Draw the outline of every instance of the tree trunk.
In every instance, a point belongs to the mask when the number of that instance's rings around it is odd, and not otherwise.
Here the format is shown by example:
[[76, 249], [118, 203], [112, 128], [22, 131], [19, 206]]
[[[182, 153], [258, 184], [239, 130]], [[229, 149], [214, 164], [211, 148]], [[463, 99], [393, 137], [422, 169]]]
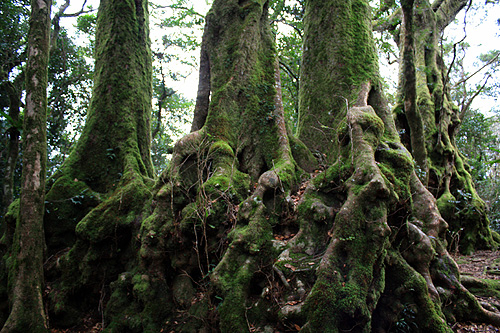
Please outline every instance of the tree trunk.
[[[355, 12], [357, 8], [351, 9], [352, 5], [348, 2], [327, 2], [314, 2], [315, 6], [306, 6], [305, 21], [309, 23], [304, 25], [303, 55], [300, 78], [299, 107], [298, 136], [314, 153], [321, 154], [331, 163], [338, 155], [338, 144], [335, 140], [342, 120], [346, 115], [348, 109], [357, 102], [360, 90], [365, 82], [373, 82], [377, 80], [378, 72], [378, 66], [377, 59], [370, 33], [362, 28], [369, 23], [369, 17], [361, 17]], [[339, 36], [345, 36], [342, 43], [332, 42]]]
[[[141, 229], [139, 269], [117, 284], [107, 312], [113, 319], [112, 327], [131, 327], [123, 319], [123, 311], [119, 305], [126, 303], [123, 298], [129, 288], [138, 288], [138, 283], [146, 283], [149, 289], [137, 294], [126, 313], [131, 313], [133, 308], [140, 310], [131, 315], [137, 322], [141, 318], [149, 318], [152, 310], [161, 307], [152, 298], [162, 302], [160, 295], [172, 299], [174, 304], [186, 310], [184, 317], [186, 332], [206, 326], [204, 318], [209, 318], [213, 312], [214, 301], [207, 294], [208, 277], [217, 303], [224, 300], [220, 306], [220, 324], [223, 331], [244, 331], [248, 329], [245, 313], [252, 282], [259, 267], [272, 265], [272, 228], [278, 217], [271, 213], [289, 193], [296, 180], [297, 168], [293, 160], [285, 126], [281, 99], [278, 66], [272, 37], [267, 19], [267, 1], [252, 1], [216, 0], [208, 15], [202, 46], [204, 77], [210, 78], [209, 91], [200, 88], [201, 98], [207, 100], [211, 94], [206, 120], [199, 123], [204, 126], [176, 143], [170, 168], [163, 173], [157, 185], [155, 200], [155, 209]], [[143, 325], [161, 325], [160, 318], [143, 320]], [[196, 286], [206, 296], [194, 301]], [[164, 315], [171, 318], [173, 309], [163, 308]], [[172, 264], [165, 267], [165, 259]]]
[[86, 124], [74, 150], [56, 176], [69, 174], [72, 179], [85, 182], [94, 192], [105, 193], [114, 189], [129, 169], [138, 174], [150, 177], [154, 175], [150, 154], [151, 130], [150, 126], [152, 89], [151, 80], [152, 75], [147, 1], [122, 0], [102, 1], [99, 8], [96, 31], [96, 56], [93, 95], [88, 112]]
[[7, 265], [9, 269], [9, 284], [11, 308], [10, 314], [1, 332], [47, 332], [47, 327], [42, 295], [45, 286], [43, 268], [45, 243], [44, 239], [43, 222], [45, 195], [46, 161], [47, 150], [46, 145], [47, 82], [49, 48], [51, 0], [44, 1], [32, 1], [31, 6], [30, 28], [28, 36], [28, 59], [26, 71], [26, 106], [24, 114], [23, 156], [22, 186], [21, 190], [19, 215], [16, 225], [13, 242], [7, 257]]
[[[59, 277], [57, 285], [58, 292], [51, 293], [48, 297], [53, 308], [52, 319], [57, 325], [70, 326], [79, 323], [88, 309], [96, 310], [109, 287], [109, 282], [125, 269], [125, 265], [133, 254], [135, 233], [131, 230], [139, 225], [148, 212], [143, 211], [143, 206], [151, 201], [151, 192], [153, 168], [150, 156], [152, 79], [152, 58], [150, 49], [148, 7], [147, 0], [102, 0], [99, 7], [96, 31], [96, 58], [93, 93], [84, 129], [73, 151], [51, 180], [47, 200], [45, 222], [48, 252], [53, 260], [47, 263], [55, 276]], [[66, 255], [63, 260], [57, 260], [62, 254]]]
[[[99, 209], [112, 214], [108, 206], [112, 206], [118, 192], [123, 196], [122, 190], [125, 186], [144, 188], [144, 183], [150, 182], [154, 174], [150, 153], [151, 130], [152, 62], [150, 47], [147, 1], [123, 0], [107, 0], [100, 3], [96, 31], [96, 57], [93, 94], [84, 129], [74, 149], [63, 165], [51, 179], [45, 224], [49, 248], [57, 251], [72, 245], [75, 239], [74, 231], [77, 223], [93, 208], [100, 204]], [[113, 223], [103, 220], [101, 228], [106, 228]], [[149, 194], [142, 192], [133, 202]], [[107, 196], [115, 190], [114, 196]], [[80, 228], [87, 224], [82, 222]]]
[[458, 107], [451, 101], [448, 84], [448, 71], [442, 59], [440, 48], [440, 37], [445, 28], [462, 8], [467, 5], [467, 0], [453, 0], [439, 1], [432, 4], [425, 0], [420, 0], [403, 5], [404, 23], [402, 29], [400, 46], [403, 60], [400, 72], [400, 87], [399, 102], [396, 108], [398, 127], [408, 135], [403, 136], [405, 145], [411, 151], [417, 165], [417, 173], [429, 190], [437, 199], [440, 212], [449, 224], [448, 242], [450, 247], [468, 253], [476, 249], [494, 249], [498, 244], [493, 237], [498, 238], [496, 234], [492, 235], [486, 215], [486, 206], [476, 192], [463, 157], [458, 150], [455, 143], [455, 134], [460, 123]]

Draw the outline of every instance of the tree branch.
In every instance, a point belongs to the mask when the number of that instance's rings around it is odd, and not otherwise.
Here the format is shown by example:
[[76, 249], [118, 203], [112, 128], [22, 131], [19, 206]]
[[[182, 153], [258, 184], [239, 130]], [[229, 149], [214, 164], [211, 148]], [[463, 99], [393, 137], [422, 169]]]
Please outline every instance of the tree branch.
[[155, 5], [151, 3], [151, 6], [155, 9], [164, 9], [168, 8], [172, 9], [189, 11], [193, 14], [202, 18], [205, 18], [205, 16], [193, 10], [195, 9], [187, 7], [172, 5], [165, 5], [163, 6], [159, 5]]
[[298, 76], [288, 65], [281, 61], [279, 61], [280, 67], [284, 68], [288, 73], [295, 81], [295, 85], [297, 85], [299, 81], [299, 77]]
[[52, 49], [55, 47], [57, 39], [59, 35], [60, 30], [60, 26], [59, 22], [61, 17], [74, 17], [78, 16], [82, 14], [89, 13], [95, 11], [94, 9], [84, 10], [87, 0], [84, 0], [81, 9], [77, 12], [70, 14], [63, 14], [70, 5], [70, 0], [66, 0], [64, 4], [60, 7], [57, 13], [53, 16], [52, 23], [53, 29], [51, 33], [50, 40], [50, 48]]
[[499, 58], [500, 54], [500, 50], [496, 55], [495, 57], [494, 57], [484, 65], [472, 74], [468, 76], [461, 80], [453, 86], [454, 88], [461, 84], [465, 82], [481, 71]]
[[[470, 0], [437, 0], [432, 6], [435, 11], [437, 20], [436, 21], [437, 26], [440, 32], [447, 26], [451, 23], [458, 13], [465, 7], [471, 7], [472, 1]], [[436, 8], [434, 9], [434, 5]]]
[[473, 101], [482, 91], [485, 87], [491, 75], [488, 75], [485, 80], [483, 84], [474, 94], [467, 102], [465, 105], [462, 105], [459, 116], [459, 120], [460, 118], [461, 122], [464, 118], [466, 113]]
[[402, 16], [403, 14], [401, 8], [399, 8], [393, 12], [388, 18], [375, 20], [372, 23], [372, 30], [380, 32], [385, 31], [391, 31], [395, 29], [402, 21]]
[[272, 21], [272, 23], [277, 22], [277, 23], [281, 23], [286, 25], [289, 26], [296, 31], [296, 33], [301, 37], [299, 38], [303, 38], [303, 35], [301, 29], [300, 29], [293, 24], [288, 21], [284, 19], [276, 19]]

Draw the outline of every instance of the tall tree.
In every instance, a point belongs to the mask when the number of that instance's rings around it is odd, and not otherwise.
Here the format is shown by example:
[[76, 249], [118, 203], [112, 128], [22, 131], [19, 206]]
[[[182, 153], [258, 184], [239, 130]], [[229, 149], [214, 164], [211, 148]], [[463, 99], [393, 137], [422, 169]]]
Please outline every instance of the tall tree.
[[411, 152], [417, 166], [417, 172], [420, 178], [436, 198], [440, 212], [449, 224], [450, 231], [448, 240], [459, 244], [460, 251], [467, 253], [477, 249], [490, 249], [497, 246], [500, 240], [497, 234], [490, 232], [484, 201], [477, 194], [463, 158], [456, 147], [455, 138], [460, 122], [460, 110], [453, 102], [450, 95], [449, 78], [450, 71], [443, 61], [440, 45], [440, 39], [444, 30], [453, 20], [459, 11], [463, 9], [469, 2], [465, 0], [451, 0], [431, 2], [424, 0], [420, 0], [403, 7], [402, 14], [403, 21], [399, 42], [403, 60], [401, 64], [400, 77], [399, 97], [396, 109], [398, 127], [403, 134], [403, 142]]
[[26, 104], [24, 116], [22, 187], [20, 201], [19, 216], [16, 224], [13, 242], [7, 261], [9, 269], [9, 286], [11, 299], [10, 314], [1, 332], [19, 332], [23, 331], [38, 332], [47, 332], [45, 310], [42, 299], [42, 295], [44, 288], [44, 279], [43, 266], [45, 245], [43, 227], [47, 149], [46, 144], [47, 83], [50, 35], [50, 13], [52, 4], [50, 0], [31, 1], [31, 8], [30, 27], [28, 35], [28, 60], [26, 68]]
[[[101, 203], [98, 210], [108, 211], [108, 214], [115, 214], [113, 200], [104, 200], [105, 194], [118, 188], [142, 186], [154, 175], [150, 154], [151, 136], [150, 124], [152, 89], [152, 72], [147, 1], [111, 1], [101, 1], [97, 18], [93, 93], [83, 131], [75, 147], [62, 166], [52, 178], [51, 189], [47, 195], [48, 204], [47, 208], [48, 214], [45, 219], [48, 241], [61, 248], [72, 244], [75, 225], [90, 209]], [[110, 228], [103, 220], [103, 228]], [[78, 212], [76, 217], [72, 215], [76, 208]]]

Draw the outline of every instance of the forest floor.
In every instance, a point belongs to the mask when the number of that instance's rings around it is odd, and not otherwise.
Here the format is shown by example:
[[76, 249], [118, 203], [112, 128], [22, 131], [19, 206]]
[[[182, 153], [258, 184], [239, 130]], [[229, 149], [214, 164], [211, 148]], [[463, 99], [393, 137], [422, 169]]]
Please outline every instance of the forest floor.
[[[467, 256], [458, 254], [452, 255], [459, 267], [462, 276], [466, 275], [482, 279], [491, 279], [500, 280], [500, 251], [479, 251]], [[473, 323], [457, 323], [453, 328], [454, 332], [500, 332], [500, 328], [488, 325]], [[500, 304], [500, 299], [491, 297], [487, 298], [483, 297], [478, 297], [480, 301], [483, 301], [494, 304]]]

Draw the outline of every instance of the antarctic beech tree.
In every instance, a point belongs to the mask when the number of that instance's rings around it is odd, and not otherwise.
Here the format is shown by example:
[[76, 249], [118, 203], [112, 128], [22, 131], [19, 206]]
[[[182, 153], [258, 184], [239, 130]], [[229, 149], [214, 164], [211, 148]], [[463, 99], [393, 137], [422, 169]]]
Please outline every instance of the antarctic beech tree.
[[[46, 159], [47, 150], [46, 144], [47, 82], [49, 52], [51, 0], [47, 0], [31, 1], [30, 26], [28, 36], [28, 60], [26, 68], [26, 105], [24, 114], [23, 137], [22, 185], [17, 218], [10, 222], [11, 227], [15, 228], [12, 241], [3, 239], [10, 247], [4, 257], [8, 272], [8, 281], [10, 313], [0, 332], [47, 332], [46, 318], [42, 295], [45, 286], [43, 268], [45, 241], [44, 243], [43, 220], [45, 197]], [[11, 236], [7, 233], [7, 239]]]
[[[51, 293], [48, 298], [52, 308], [52, 321], [58, 325], [69, 325], [81, 321], [80, 312], [85, 312], [90, 308], [97, 309], [92, 302], [94, 296], [106, 291], [101, 288], [122, 271], [130, 253], [124, 249], [131, 239], [131, 226], [141, 222], [143, 204], [150, 201], [153, 170], [150, 154], [150, 128], [152, 85], [152, 60], [150, 48], [147, 1], [133, 0], [102, 0], [98, 11], [95, 53], [96, 57], [93, 94], [84, 129], [76, 146], [63, 165], [50, 180], [45, 217], [45, 227], [49, 258], [54, 259], [65, 253], [64, 260], [48, 261], [50, 275], [56, 277], [57, 292]], [[100, 260], [107, 260], [108, 264], [102, 264]]]
[[[292, 328], [307, 332], [370, 331], [391, 331], [399, 321], [425, 332], [449, 332], [449, 324], [461, 319], [500, 324], [500, 315], [484, 310], [461, 283], [458, 269], [444, 247], [447, 224], [440, 214], [436, 200], [419, 179], [412, 156], [401, 141], [381, 89], [368, 0], [307, 0], [306, 7], [300, 108], [299, 139], [290, 135], [284, 119], [278, 61], [268, 20], [268, 0], [215, 0], [207, 17], [203, 39], [200, 83], [192, 132], [177, 143], [169, 166], [153, 185], [149, 180], [148, 146], [141, 143], [148, 117], [139, 97], [150, 93], [148, 60], [146, 3], [141, 1], [103, 0], [99, 11], [95, 89], [87, 126], [78, 146], [52, 182], [46, 220], [48, 252], [53, 254], [46, 264], [49, 316], [54, 327], [71, 327], [79, 323], [83, 315], [100, 316], [109, 330], [118, 332], [203, 331], [241, 332], [248, 331], [283, 331]], [[95, 156], [95, 171], [80, 163]], [[314, 154], [321, 160], [319, 169]]]
[[402, 11], [396, 12], [402, 18], [401, 33], [398, 35], [401, 53], [399, 99], [396, 109], [398, 129], [403, 133], [403, 142], [410, 151], [416, 163], [418, 176], [436, 198], [440, 212], [449, 224], [448, 240], [451, 247], [457, 248], [462, 252], [468, 253], [476, 249], [494, 249], [500, 242], [498, 235], [490, 231], [485, 204], [476, 193], [466, 164], [455, 143], [455, 136], [460, 123], [460, 110], [451, 100], [449, 86], [449, 70], [445, 65], [440, 47], [440, 39], [444, 30], [453, 20], [459, 11], [465, 7], [469, 2], [465, 0], [451, 0], [430, 2], [426, 0], [418, 0], [402, 4]]
[[[59, 250], [73, 244], [75, 225], [94, 207], [99, 205], [96, 211], [105, 216], [120, 214], [115, 209], [124, 209], [116, 206], [117, 195], [109, 197], [109, 193], [116, 190], [122, 197], [137, 187], [143, 188], [153, 175], [153, 168], [150, 156], [151, 131], [150, 126], [152, 90], [152, 61], [150, 48], [147, 1], [136, 1], [108, 0], [100, 3], [97, 25], [95, 55], [96, 59], [93, 92], [86, 123], [81, 136], [71, 154], [50, 181], [51, 188], [47, 195], [48, 204], [45, 224], [50, 250]], [[103, 217], [102, 228], [113, 228], [107, 217]], [[136, 200], [145, 199], [139, 193]], [[87, 223], [81, 221], [80, 228]], [[149, 195], [147, 190], [142, 195]]]

